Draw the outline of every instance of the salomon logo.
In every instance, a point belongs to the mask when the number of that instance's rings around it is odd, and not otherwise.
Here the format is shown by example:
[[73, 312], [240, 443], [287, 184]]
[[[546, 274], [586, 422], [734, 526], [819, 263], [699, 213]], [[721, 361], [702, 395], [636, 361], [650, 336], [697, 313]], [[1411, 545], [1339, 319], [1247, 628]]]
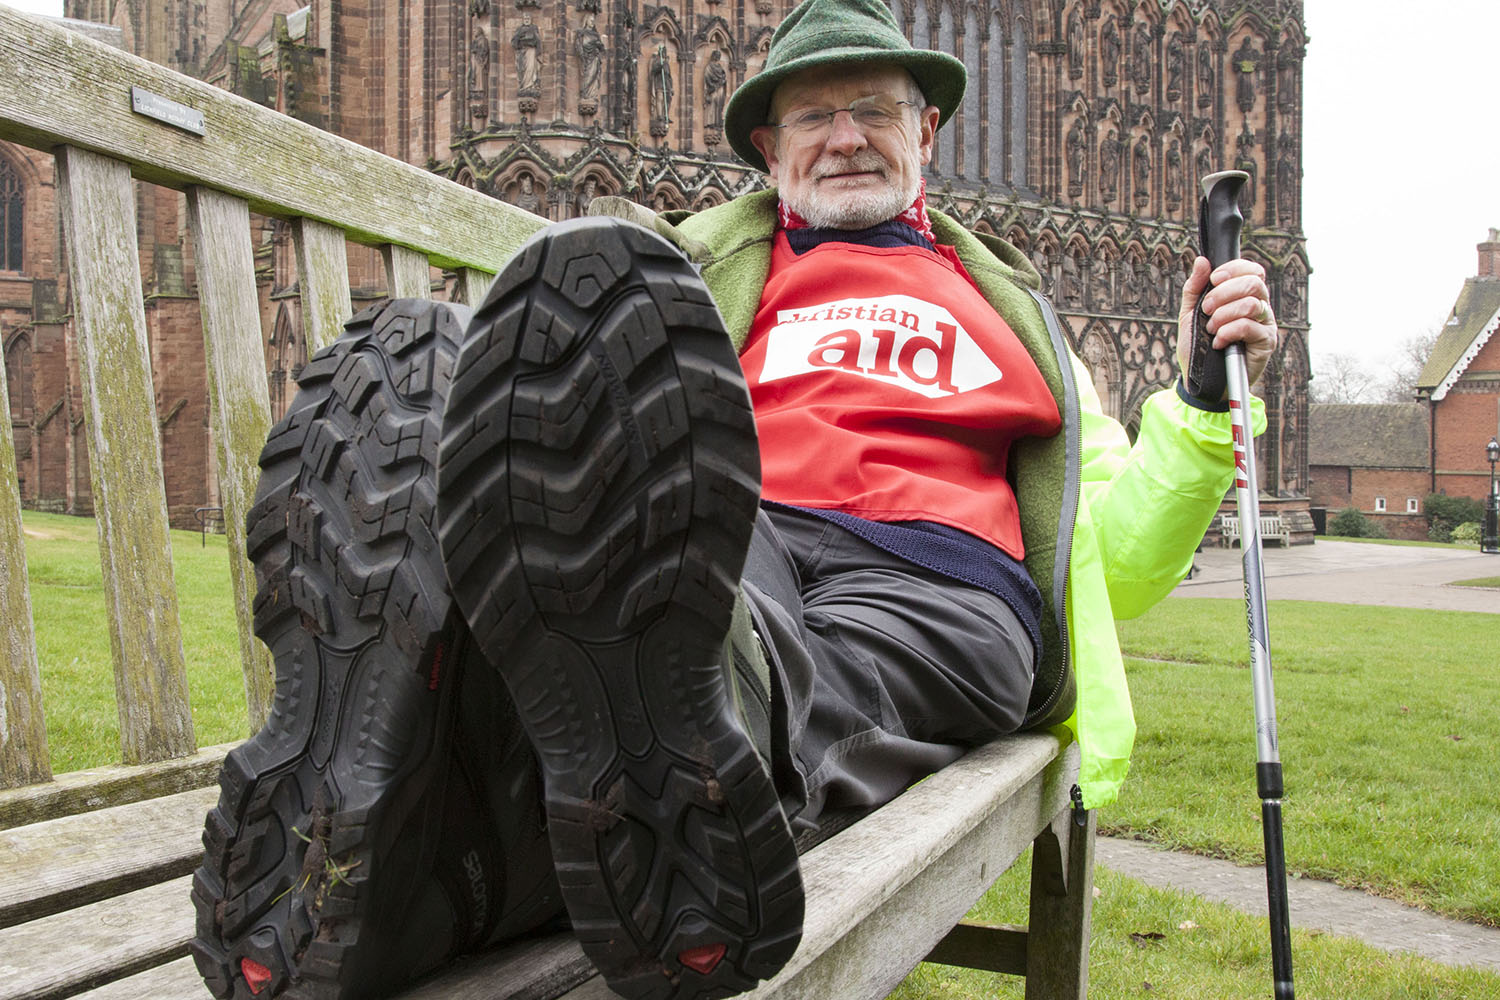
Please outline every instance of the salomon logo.
[[487, 918], [488, 902], [487, 886], [484, 877], [484, 867], [476, 850], [470, 850], [461, 860], [470, 883], [474, 913], [472, 923], [473, 933], [477, 934], [482, 931]]
[[893, 385], [932, 398], [955, 395], [989, 385], [1003, 378], [1002, 372], [945, 307], [902, 294], [871, 298], [838, 300], [810, 308], [778, 311], [777, 325], [768, 332], [764, 367], [759, 380], [764, 383], [822, 370], [840, 371]]

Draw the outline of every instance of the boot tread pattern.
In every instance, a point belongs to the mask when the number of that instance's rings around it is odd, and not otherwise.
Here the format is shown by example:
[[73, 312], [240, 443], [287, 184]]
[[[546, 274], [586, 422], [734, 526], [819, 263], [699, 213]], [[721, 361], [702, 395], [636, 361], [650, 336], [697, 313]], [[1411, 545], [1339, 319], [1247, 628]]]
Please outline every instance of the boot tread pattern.
[[712, 300], [691, 265], [659, 236], [616, 220], [592, 218], [552, 226], [528, 243], [501, 274], [468, 330], [446, 411], [438, 472], [440, 541], [454, 594], [479, 643], [497, 662], [541, 758], [554, 859], [575, 932], [614, 990], [629, 998], [712, 998], [740, 992], [780, 970], [801, 937], [802, 895], [795, 849], [769, 777], [735, 714], [720, 655], [758, 505], [759, 469], [752, 411], [737, 360]]

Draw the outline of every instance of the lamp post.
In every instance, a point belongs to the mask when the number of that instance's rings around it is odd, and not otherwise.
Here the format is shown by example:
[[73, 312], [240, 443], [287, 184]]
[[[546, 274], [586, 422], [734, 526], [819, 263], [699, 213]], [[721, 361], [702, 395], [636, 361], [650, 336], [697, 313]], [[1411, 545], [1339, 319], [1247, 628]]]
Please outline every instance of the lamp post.
[[1486, 503], [1485, 519], [1480, 551], [1492, 554], [1500, 554], [1500, 486], [1497, 486], [1496, 473], [1496, 465], [1500, 460], [1500, 440], [1493, 436], [1486, 446], [1487, 455], [1491, 468], [1491, 477]]

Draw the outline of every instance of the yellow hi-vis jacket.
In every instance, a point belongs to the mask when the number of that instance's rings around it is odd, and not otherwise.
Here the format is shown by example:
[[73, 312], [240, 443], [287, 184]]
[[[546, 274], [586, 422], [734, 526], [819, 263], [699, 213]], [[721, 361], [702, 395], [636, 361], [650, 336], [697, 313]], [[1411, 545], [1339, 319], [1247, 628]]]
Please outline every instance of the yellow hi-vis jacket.
[[[1014, 444], [1009, 465], [1020, 508], [1026, 567], [1043, 595], [1044, 654], [1038, 665], [1026, 727], [1064, 727], [1080, 743], [1082, 804], [1091, 809], [1114, 800], [1126, 775], [1136, 728], [1113, 620], [1138, 616], [1170, 592], [1191, 567], [1193, 553], [1234, 478], [1230, 415], [1193, 406], [1174, 390], [1157, 391], [1144, 402], [1138, 438], [1132, 446], [1119, 423], [1104, 413], [1087, 368], [1071, 350], [1051, 308], [1039, 294], [1040, 277], [1022, 253], [1000, 239], [968, 232], [947, 215], [928, 209], [938, 242], [952, 245], [981, 292], [1025, 344], [1056, 399], [1064, 429], [1050, 438], [1025, 438]], [[696, 214], [667, 213], [696, 258], [738, 350], [748, 335], [769, 270], [778, 196], [774, 189], [746, 195]], [[1263, 403], [1253, 401], [1256, 434], [1265, 428]]]

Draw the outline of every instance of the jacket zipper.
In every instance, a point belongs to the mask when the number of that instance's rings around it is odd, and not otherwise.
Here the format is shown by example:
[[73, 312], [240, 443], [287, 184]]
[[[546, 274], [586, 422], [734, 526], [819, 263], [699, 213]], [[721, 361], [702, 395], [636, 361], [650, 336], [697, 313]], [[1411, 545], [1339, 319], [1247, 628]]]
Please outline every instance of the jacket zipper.
[[[1061, 332], [1053, 308], [1040, 292], [1026, 287], [1027, 292], [1036, 300], [1058, 361], [1063, 385], [1065, 446], [1067, 463], [1064, 487], [1062, 515], [1060, 520], [1054, 566], [1054, 612], [1061, 644], [1062, 664], [1059, 681], [1042, 705], [1028, 713], [1023, 726], [1048, 716], [1067, 686], [1066, 682], [1072, 670], [1070, 637], [1067, 625], [1067, 604], [1071, 573], [1071, 549], [1079, 504], [1081, 481], [1080, 413], [1069, 348]], [[1061, 577], [1056, 568], [1061, 565]]]

